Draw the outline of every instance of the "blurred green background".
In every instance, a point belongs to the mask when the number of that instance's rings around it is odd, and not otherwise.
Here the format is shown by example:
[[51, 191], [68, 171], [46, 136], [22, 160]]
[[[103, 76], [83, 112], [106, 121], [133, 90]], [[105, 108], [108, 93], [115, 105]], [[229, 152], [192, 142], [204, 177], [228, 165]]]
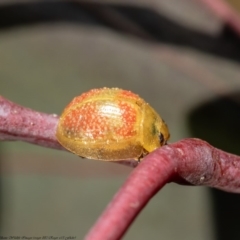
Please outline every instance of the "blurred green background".
[[[240, 86], [239, 54], [235, 37], [230, 41], [221, 38], [224, 34], [221, 21], [208, 12], [203, 6], [189, 0], [172, 1], [148, 2], [148, 7], [175, 23], [179, 23], [179, 31], [183, 31], [182, 27], [190, 30], [189, 34], [184, 35], [187, 44], [182, 44], [176, 28], [171, 41], [167, 38], [162, 41], [154, 41], [154, 33], [150, 34], [139, 25], [132, 25], [138, 34], [133, 34], [101, 24], [86, 24], [75, 21], [58, 20], [67, 12], [72, 16], [83, 16], [90, 21], [97, 23], [96, 18], [87, 16], [80, 12], [82, 6], [54, 3], [43, 7], [32, 4], [0, 4], [0, 12], [6, 16], [0, 18], [0, 94], [21, 105], [43, 112], [60, 114], [66, 104], [74, 97], [92, 88], [104, 87], [117, 87], [127, 89], [139, 94], [156, 109], [168, 124], [171, 134], [170, 143], [188, 137], [200, 137], [220, 147], [233, 152], [238, 149], [239, 135], [233, 138], [231, 133], [239, 131], [238, 119], [239, 105], [236, 97]], [[56, 236], [76, 236], [76, 239], [82, 239], [99, 215], [130, 173], [130, 168], [116, 164], [83, 159], [68, 153], [44, 148], [21, 142], [0, 142], [0, 236]], [[227, 217], [217, 215], [223, 208], [224, 202], [218, 206], [218, 196], [204, 187], [188, 187], [175, 184], [169, 184], [153, 198], [130, 228], [124, 239], [202, 240], [225, 239], [218, 236], [222, 222], [217, 222], [216, 217], [230, 224], [224, 228], [234, 227], [231, 232], [239, 230], [232, 222], [240, 211], [238, 206], [228, 202], [228, 206], [235, 206], [234, 210], [226, 207]], [[56, 21], [39, 21], [33, 24], [27, 24], [21, 21], [35, 16], [48, 17], [53, 13], [58, 14]], [[125, 21], [114, 8], [110, 15], [110, 23]], [[228, 199], [234, 195], [217, 192], [221, 199]], [[19, 15], [21, 24], [14, 20], [12, 25], [3, 19], [9, 20]], [[224, 47], [230, 50], [230, 58], [224, 51]], [[140, 1], [136, 6], [143, 7], [145, 1]], [[210, 54], [220, 48], [220, 54]], [[194, 35], [194, 31], [201, 33], [201, 37]], [[197, 44], [190, 46], [191, 41], [196, 40]], [[198, 50], [198, 40], [203, 44]], [[160, 31], [160, 39], [166, 32]], [[168, 24], [165, 30], [169, 34]], [[233, 235], [231, 239], [240, 239]], [[175, 44], [177, 36], [180, 40]], [[125, 22], [129, 26], [131, 22]]]

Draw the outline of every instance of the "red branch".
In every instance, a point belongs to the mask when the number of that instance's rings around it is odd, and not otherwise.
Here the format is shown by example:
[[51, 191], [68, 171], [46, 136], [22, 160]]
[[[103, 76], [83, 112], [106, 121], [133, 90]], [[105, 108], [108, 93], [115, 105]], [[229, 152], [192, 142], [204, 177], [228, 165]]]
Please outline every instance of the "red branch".
[[[172, 157], [173, 151], [170, 151], [164, 146], [161, 150], [161, 154], [159, 156], [159, 151], [155, 151], [147, 156], [132, 172], [128, 179], [111, 201], [102, 215], [86, 237], [85, 239], [90, 240], [96, 239], [99, 240], [113, 240], [120, 239], [135, 218], [141, 210], [147, 203], [167, 182], [171, 181], [176, 173], [177, 166], [175, 161]], [[164, 157], [170, 153], [169, 157]]]
[[215, 187], [227, 191], [240, 193], [240, 157], [227, 153], [213, 147], [206, 142], [199, 139], [185, 139], [173, 144], [160, 148], [146, 156], [144, 160], [133, 171], [125, 183], [115, 196], [89, 233], [85, 239], [90, 240], [113, 240], [120, 239], [137, 215], [146, 204], [166, 183], [174, 181], [180, 183], [187, 183], [193, 185], [203, 185], [211, 187]]
[[[125, 183], [110, 203], [102, 215], [86, 237], [89, 240], [115, 240], [120, 238], [126, 231], [132, 222], [141, 210], [154, 195], [168, 182], [174, 182], [193, 185], [201, 185], [218, 188], [230, 192], [240, 193], [240, 157], [220, 150], [199, 139], [185, 139], [176, 143], [164, 146], [149, 154], [144, 159], [133, 171]], [[34, 111], [15, 104], [0, 96], [0, 140], [18, 140], [25, 141], [50, 148], [63, 149], [58, 143], [55, 137], [56, 125], [59, 118], [55, 115], [50, 115]], [[132, 162], [123, 161], [123, 163], [132, 167], [136, 166], [136, 161]]]
[[57, 141], [55, 135], [58, 118], [57, 114], [48, 114], [37, 112], [27, 108], [18, 105], [0, 96], [0, 140], [10, 141], [15, 140], [23, 141], [35, 144], [46, 147], [58, 149], [64, 149]]

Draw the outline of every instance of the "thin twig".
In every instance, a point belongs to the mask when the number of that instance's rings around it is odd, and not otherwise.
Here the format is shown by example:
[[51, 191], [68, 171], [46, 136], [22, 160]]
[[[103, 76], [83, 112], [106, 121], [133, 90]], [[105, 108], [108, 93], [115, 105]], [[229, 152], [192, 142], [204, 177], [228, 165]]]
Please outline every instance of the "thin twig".
[[23, 107], [12, 102], [0, 96], [0, 140], [11, 141], [15, 140], [27, 142], [46, 147], [58, 149], [64, 149], [57, 141], [55, 135], [58, 118], [57, 114], [47, 114], [35, 111], [28, 108]]

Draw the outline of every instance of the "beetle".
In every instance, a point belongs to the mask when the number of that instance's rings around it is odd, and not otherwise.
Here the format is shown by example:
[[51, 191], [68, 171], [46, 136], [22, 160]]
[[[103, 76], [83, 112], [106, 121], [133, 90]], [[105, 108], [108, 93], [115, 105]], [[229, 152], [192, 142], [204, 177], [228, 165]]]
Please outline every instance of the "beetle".
[[56, 135], [57, 139], [61, 145], [70, 151], [84, 158], [107, 161], [134, 160], [140, 161], [143, 157], [157, 148], [166, 144], [170, 136], [167, 126], [163, 120], [152, 107], [136, 94], [130, 91], [117, 88], [101, 88], [97, 89], [93, 89], [73, 99], [67, 106], [60, 117], [57, 128]]

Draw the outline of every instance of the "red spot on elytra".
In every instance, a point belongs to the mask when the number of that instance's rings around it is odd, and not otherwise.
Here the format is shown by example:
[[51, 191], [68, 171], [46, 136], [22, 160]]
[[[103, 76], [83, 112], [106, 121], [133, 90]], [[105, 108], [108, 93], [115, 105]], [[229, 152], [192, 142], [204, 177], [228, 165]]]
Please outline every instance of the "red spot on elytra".
[[93, 96], [96, 96], [102, 92], [102, 90], [100, 89], [93, 89], [89, 91], [80, 95], [81, 96], [76, 97], [67, 105], [65, 109], [69, 109], [68, 108], [75, 105], [76, 104], [80, 103], [89, 98]]
[[[76, 137], [80, 138], [84, 138], [88, 137], [94, 139], [100, 139], [112, 137], [112, 138], [125, 137], [132, 137], [137, 133], [135, 128], [137, 119], [137, 112], [133, 104], [130, 103], [132, 100], [137, 101], [141, 100], [138, 95], [126, 90], [112, 89], [111, 91], [108, 89], [102, 88], [100, 89], [93, 89], [86, 93], [83, 93], [80, 97], [75, 97], [72, 101], [65, 109], [69, 109], [68, 113], [65, 117], [63, 122], [64, 128], [67, 134]], [[112, 101], [118, 106], [121, 113], [118, 117], [116, 120], [116, 115], [110, 113], [102, 115], [98, 108], [103, 106], [97, 99], [102, 93], [107, 94], [109, 93], [107, 91], [112, 94], [112, 90], [116, 92], [116, 97]], [[131, 100], [130, 102], [126, 102], [127, 99]]]
[[138, 95], [133, 93], [130, 91], [124, 90], [120, 90], [119, 95], [120, 98], [125, 97], [126, 98], [127, 97], [131, 99], [134, 99], [139, 100], [139, 96]]
[[109, 124], [109, 120], [107, 116], [103, 116], [99, 114], [99, 106], [93, 102], [90, 102], [85, 104], [78, 108], [71, 110], [65, 118], [63, 124], [64, 125], [67, 132], [72, 132], [75, 136], [80, 138], [83, 137], [88, 137], [94, 139], [103, 138], [104, 134], [108, 129]]
[[116, 130], [116, 134], [121, 136], [128, 137], [134, 136], [136, 133], [134, 128], [135, 128], [137, 116], [136, 117], [137, 112], [134, 107], [129, 104], [130, 103], [120, 102], [118, 105], [121, 110], [122, 126]]

